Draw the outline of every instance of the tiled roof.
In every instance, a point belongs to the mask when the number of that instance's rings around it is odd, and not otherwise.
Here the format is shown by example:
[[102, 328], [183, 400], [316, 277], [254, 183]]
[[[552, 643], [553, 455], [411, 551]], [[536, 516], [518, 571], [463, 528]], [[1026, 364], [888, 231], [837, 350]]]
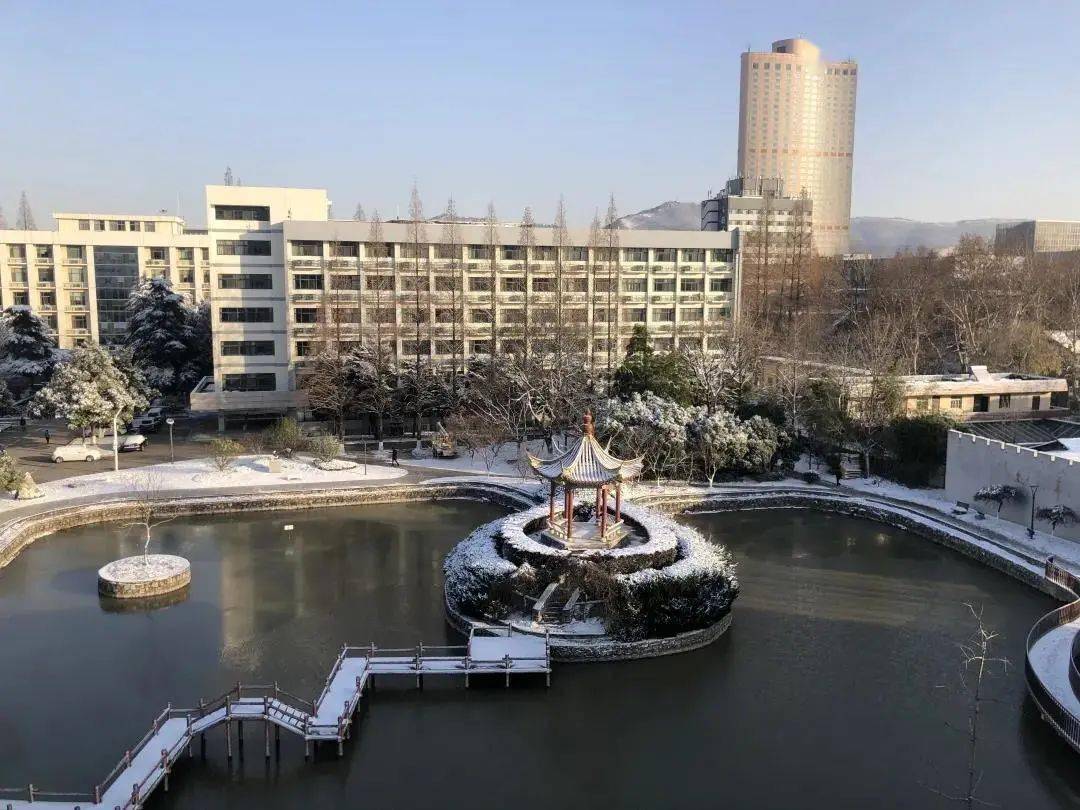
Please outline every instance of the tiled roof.
[[592, 432], [591, 418], [587, 416], [583, 433], [563, 454], [552, 459], [543, 460], [528, 453], [529, 464], [537, 474], [546, 479], [560, 484], [574, 486], [599, 486], [605, 484], [632, 480], [640, 476], [642, 469], [642, 459], [622, 460], [611, 455], [598, 443]]

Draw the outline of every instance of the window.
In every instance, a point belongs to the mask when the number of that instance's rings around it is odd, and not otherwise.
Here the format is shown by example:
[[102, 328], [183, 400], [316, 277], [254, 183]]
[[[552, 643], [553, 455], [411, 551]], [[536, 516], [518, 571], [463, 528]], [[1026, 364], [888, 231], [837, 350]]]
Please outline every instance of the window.
[[393, 291], [393, 277], [386, 275], [366, 276], [366, 289], [376, 291]]
[[72, 329], [77, 330], [88, 330], [88, 315], [83, 314], [72, 315], [71, 319]]
[[56, 331], [58, 327], [58, 316], [54, 313], [52, 314], [48, 314], [44, 316], [44, 320], [47, 325], [51, 330]]
[[440, 355], [448, 355], [454, 353], [454, 341], [442, 339], [442, 340], [435, 340], [435, 354]]
[[674, 347], [674, 339], [670, 337], [659, 337], [651, 339], [652, 346], [654, 350], [668, 352], [673, 351]]
[[472, 354], [489, 354], [489, 341], [485, 340], [473, 340], [469, 342]]
[[459, 289], [458, 279], [453, 276], [437, 275], [435, 278], [435, 288], [436, 292], [451, 292]]
[[318, 317], [318, 310], [312, 307], [299, 307], [294, 309], [294, 322], [297, 324], [313, 324], [317, 323]]
[[670, 293], [675, 291], [675, 278], [653, 278], [653, 291], [660, 293]]
[[275, 373], [237, 373], [237, 374], [223, 374], [223, 391], [249, 392], [266, 391], [276, 391]]
[[106, 224], [104, 220], [94, 220], [94, 231], [104, 231], [106, 228]]
[[469, 320], [473, 323], [492, 323], [492, 314], [490, 309], [484, 308], [474, 308], [469, 310]]
[[69, 305], [75, 307], [83, 307], [87, 306], [87, 291], [71, 291], [69, 294]]
[[156, 232], [156, 224], [153, 222], [145, 222], [143, 228], [144, 232]]
[[53, 258], [52, 247], [40, 245], [36, 246], [35, 255], [38, 260], [50, 260]]
[[588, 292], [588, 278], [580, 278], [572, 277], [563, 279], [564, 292], [577, 293], [584, 293]]
[[525, 323], [525, 313], [523, 309], [513, 308], [515, 309], [506, 309], [502, 311], [502, 322], [506, 324], [521, 324]]
[[194, 264], [194, 248], [177, 248], [177, 255], [178, 263], [185, 264]]
[[209, 262], [209, 248], [200, 248], [201, 256], [201, 262]]
[[128, 224], [128, 228], [130, 231], [137, 232], [141, 230], [140, 223], [139, 221], [130, 221]]
[[915, 407], [916, 411], [923, 412], [929, 410], [929, 397], [917, 397], [915, 400]]
[[490, 279], [486, 277], [469, 277], [469, 292], [488, 292], [491, 290]]
[[269, 307], [221, 307], [220, 312], [220, 319], [222, 323], [273, 323], [273, 309]]
[[163, 247], [152, 247], [150, 250], [150, 261], [157, 262], [168, 262], [168, 249]]
[[83, 246], [67, 246], [65, 249], [67, 259], [74, 261], [81, 261], [85, 260], [85, 252]]
[[624, 250], [624, 257], [627, 262], [648, 262], [648, 248], [628, 248]]
[[297, 357], [307, 357], [313, 355], [312, 345], [311, 341], [301, 340], [295, 341], [295, 353]]
[[1006, 409], [1011, 407], [1011, 394], [1000, 394], [998, 397], [998, 409]]
[[28, 291], [17, 291], [12, 294], [13, 306], [29, 306], [29, 295]]
[[395, 320], [395, 312], [393, 308], [370, 309], [368, 321], [383, 324], [393, 324]]
[[705, 253], [704, 249], [683, 249], [682, 254], [682, 260], [688, 262], [703, 262], [705, 259]]
[[707, 320], [713, 322], [717, 322], [725, 320], [728, 318], [730, 313], [728, 307], [710, 307], [707, 312]]
[[222, 273], [218, 275], [219, 289], [267, 290], [272, 289], [272, 274]]
[[588, 261], [588, 248], [579, 246], [578, 246], [568, 248], [567, 253], [567, 257], [569, 261]]
[[437, 259], [448, 260], [453, 259], [460, 260], [461, 256], [461, 249], [459, 245], [445, 245], [441, 244], [435, 246], [435, 256]]
[[524, 259], [524, 249], [519, 246], [503, 246], [501, 250], [502, 259], [508, 261], [519, 261]]
[[653, 310], [653, 321], [662, 322], [670, 322], [674, 321], [675, 312], [674, 308], [659, 308]]
[[455, 313], [454, 309], [445, 307], [435, 308], [435, 321], [438, 323], [452, 323], [455, 319]]
[[579, 324], [587, 322], [587, 310], [583, 308], [566, 308], [564, 311], [564, 318], [567, 323], [577, 323]]
[[685, 293], [692, 292], [704, 292], [704, 280], [701, 278], [684, 278], [680, 280], [680, 291]]
[[418, 246], [414, 243], [401, 243], [399, 256], [402, 258], [413, 259], [420, 258], [425, 260], [428, 256], [428, 247], [425, 243]]
[[629, 308], [625, 310], [626, 320], [633, 323], [644, 323], [646, 319], [646, 310], [643, 306], [639, 308]]
[[217, 240], [217, 254], [225, 256], [271, 256], [271, 243], [267, 240]]
[[13, 268], [11, 271], [11, 281], [15, 284], [28, 284], [28, 274], [26, 268]]
[[26, 257], [26, 245], [9, 245], [8, 254], [11, 259], [18, 260], [24, 260]]
[[406, 291], [413, 291], [428, 292], [429, 288], [429, 277], [425, 274], [419, 275], [406, 275], [400, 276], [401, 284], [401, 290]]
[[525, 278], [521, 277], [510, 277], [501, 279], [501, 287], [503, 292], [513, 292], [524, 293], [526, 290]]
[[407, 324], [428, 323], [429, 312], [427, 308], [418, 309], [414, 307], [403, 308], [401, 312], [402, 321]]
[[548, 293], [556, 291], [555, 284], [555, 279], [552, 277], [534, 277], [532, 280], [532, 288], [534, 292]]
[[194, 284], [194, 270], [190, 268], [182, 268], [179, 273], [179, 283], [182, 284], [190, 285]]
[[270, 212], [268, 206], [214, 205], [215, 219], [223, 221], [270, 221]]
[[554, 246], [540, 246], [531, 248], [531, 254], [533, 259], [539, 261], [552, 261], [556, 259]]
[[324, 287], [323, 276], [319, 274], [293, 274], [293, 285], [295, 290], [322, 290]]
[[68, 283], [76, 285], [87, 285], [87, 269], [70, 269], [68, 272]]
[[709, 281], [709, 288], [710, 292], [732, 292], [732, 278], [711, 278]]
[[90, 220], [81, 219], [77, 221], [79, 230], [84, 231], [90, 231]]
[[481, 245], [468, 245], [468, 255], [469, 259], [488, 259], [490, 254], [487, 246]]
[[126, 223], [124, 221], [116, 220], [108, 220], [108, 230], [113, 231], [121, 231], [125, 230]]
[[950, 409], [955, 410], [962, 410], [963, 406], [963, 401], [962, 397], [958, 396], [952, 396], [950, 399]]
[[330, 256], [338, 258], [355, 258], [359, 256], [359, 243], [355, 242], [332, 242], [330, 245]]
[[671, 248], [667, 249], [654, 249], [654, 260], [658, 262], [676, 262], [676, 250]]
[[729, 249], [714, 249], [710, 251], [710, 260], [713, 262], [730, 262], [732, 259], [732, 251]]
[[647, 286], [645, 278], [637, 278], [635, 279], [624, 279], [623, 283], [624, 291], [630, 293], [643, 293], [647, 292]]
[[1038, 394], [1032, 397], [1032, 403], [1031, 410], [1036, 411], [1040, 410], [1041, 402], [1041, 398]]
[[40, 301], [42, 307], [56, 307], [56, 292], [48, 291], [40, 293]]
[[392, 245], [388, 243], [365, 243], [365, 256], [369, 258], [386, 258], [392, 255]]
[[426, 355], [430, 353], [430, 342], [425, 340], [418, 341], [412, 338], [412, 340], [402, 340], [402, 350], [404, 354], [411, 355], [421, 354]]
[[703, 311], [699, 308], [682, 308], [679, 314], [681, 322], [701, 322], [703, 319]]
[[361, 278], [357, 275], [338, 275], [336, 274], [331, 276], [331, 289], [336, 290], [346, 290], [359, 291], [361, 288]]
[[309, 241], [290, 241], [291, 255], [295, 257], [320, 257], [324, 254], [322, 250], [323, 246], [321, 242]]
[[41, 285], [51, 285], [55, 283], [55, 274], [53, 268], [40, 268], [37, 273], [38, 277], [38, 283]]
[[221, 342], [221, 356], [272, 356], [275, 352], [274, 340], [241, 340], [235, 341], [227, 340]]

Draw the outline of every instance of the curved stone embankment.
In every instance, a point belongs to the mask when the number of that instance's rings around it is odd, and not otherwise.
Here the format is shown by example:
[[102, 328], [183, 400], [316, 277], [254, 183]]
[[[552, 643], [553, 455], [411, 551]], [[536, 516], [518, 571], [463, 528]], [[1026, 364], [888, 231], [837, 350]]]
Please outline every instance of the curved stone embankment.
[[101, 596], [114, 599], [139, 599], [162, 596], [187, 587], [191, 581], [191, 566], [188, 560], [179, 556], [162, 554], [150, 554], [119, 559], [105, 565], [98, 571], [98, 589]]
[[1045, 566], [1046, 579], [1060, 588], [1072, 600], [1044, 616], [1032, 627], [1027, 637], [1025, 651], [1025, 674], [1029, 693], [1040, 709], [1041, 715], [1076, 751], [1080, 753], [1080, 578], [1048, 560]]
[[[161, 517], [227, 514], [237, 512], [291, 510], [338, 506], [438, 500], [463, 498], [492, 502], [513, 509], [535, 506], [535, 500], [519, 488], [494, 482], [461, 480], [378, 487], [287, 490], [213, 496], [175, 497], [164, 496], [155, 500], [155, 515]], [[29, 544], [40, 538], [62, 530], [92, 524], [127, 520], [139, 517], [136, 498], [115, 498], [95, 504], [60, 506], [10, 520], [0, 526], [0, 568], [6, 566]]]

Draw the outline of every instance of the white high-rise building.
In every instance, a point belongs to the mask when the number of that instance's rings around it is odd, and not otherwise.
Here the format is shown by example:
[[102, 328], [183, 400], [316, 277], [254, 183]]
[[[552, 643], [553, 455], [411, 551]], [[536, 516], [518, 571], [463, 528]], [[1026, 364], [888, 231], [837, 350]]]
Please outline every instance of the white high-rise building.
[[746, 52], [741, 55], [740, 111], [738, 158], [738, 174], [742, 177], [781, 177], [789, 194], [796, 197], [805, 190], [813, 201], [813, 232], [817, 253], [828, 256], [848, 253], [850, 237], [850, 215], [857, 74], [857, 64], [851, 60], [834, 62], [822, 60], [819, 48], [803, 38], [774, 41], [771, 53]]

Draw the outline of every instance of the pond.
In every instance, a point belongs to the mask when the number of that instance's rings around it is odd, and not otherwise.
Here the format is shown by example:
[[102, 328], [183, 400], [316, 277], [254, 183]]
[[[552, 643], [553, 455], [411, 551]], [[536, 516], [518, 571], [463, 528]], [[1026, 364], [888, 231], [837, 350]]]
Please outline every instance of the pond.
[[[739, 562], [742, 590], [729, 634], [707, 649], [670, 658], [604, 665], [557, 665], [552, 681], [464, 689], [460, 683], [426, 684], [424, 691], [383, 686], [362, 705], [360, 724], [339, 762], [328, 749], [305, 763], [300, 742], [283, 736], [281, 759], [264, 760], [258, 726], [243, 760], [225, 761], [222, 731], [208, 737], [207, 760], [180, 761], [170, 794], [156, 793], [151, 807], [415, 807], [527, 808], [619, 806], [655, 807], [954, 807], [937, 792], [952, 793], [967, 775], [964, 730], [968, 703], [959, 675], [959, 644], [973, 628], [965, 603], [984, 607], [986, 623], [1000, 633], [999, 653], [1013, 662], [1007, 673], [989, 676], [979, 749], [982, 797], [1003, 807], [1072, 808], [1080, 798], [1077, 758], [1039, 718], [1023, 686], [1023, 641], [1032, 622], [1055, 603], [1011, 579], [910, 534], [866, 521], [799, 510], [697, 515], [685, 519], [730, 548]], [[272, 682], [306, 697], [317, 693], [342, 641], [402, 645], [459, 641], [442, 619], [441, 559], [470, 529], [503, 513], [492, 505], [453, 501], [185, 519], [161, 527], [158, 550], [190, 558], [194, 581], [187, 601], [148, 612], [109, 611], [94, 593], [96, 568], [137, 548], [137, 539], [111, 526], [84, 527], [40, 540], [0, 573], [0, 786], [32, 782], [50, 789], [84, 790], [102, 777], [165, 704], [190, 705], [242, 682]]]

